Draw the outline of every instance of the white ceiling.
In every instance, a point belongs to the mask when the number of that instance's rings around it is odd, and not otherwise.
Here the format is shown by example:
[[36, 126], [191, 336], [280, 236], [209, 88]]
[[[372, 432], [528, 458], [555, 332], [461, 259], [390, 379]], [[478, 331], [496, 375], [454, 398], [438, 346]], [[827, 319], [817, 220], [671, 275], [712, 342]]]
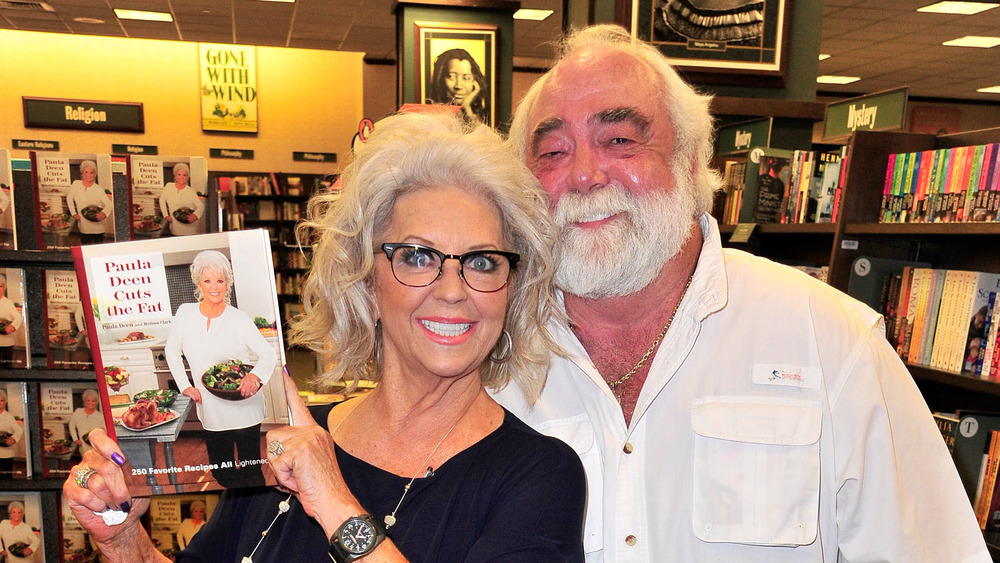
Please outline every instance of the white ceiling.
[[[0, 0], [0, 28], [36, 31], [203, 42], [217, 42], [363, 52], [369, 62], [396, 60], [394, 0], [298, 0], [293, 4], [238, 0], [46, 0], [55, 12], [44, 11], [32, 0]], [[970, 16], [919, 13], [914, 10], [933, 0], [825, 0], [820, 51], [833, 56], [819, 63], [819, 74], [859, 75], [863, 80], [844, 86], [818, 85], [823, 93], [853, 94], [868, 93], [909, 85], [910, 96], [962, 100], [1000, 101], [999, 94], [976, 93], [977, 88], [1000, 85], [1000, 46], [989, 49], [941, 46], [942, 42], [966, 35], [1000, 35], [1000, 8]], [[521, 0], [521, 7], [551, 9], [556, 13], [543, 22], [515, 21], [515, 67], [545, 68], [552, 55], [550, 43], [560, 30], [562, 0]], [[142, 22], [115, 19], [112, 7], [171, 12], [174, 23]], [[106, 23], [78, 23], [77, 17], [100, 19]]]

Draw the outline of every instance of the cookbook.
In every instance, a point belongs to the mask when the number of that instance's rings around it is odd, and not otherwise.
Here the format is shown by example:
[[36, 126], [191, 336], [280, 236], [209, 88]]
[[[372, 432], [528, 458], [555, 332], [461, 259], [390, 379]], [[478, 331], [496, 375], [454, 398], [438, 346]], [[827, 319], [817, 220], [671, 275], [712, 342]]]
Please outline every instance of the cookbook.
[[132, 493], [138, 496], [276, 484], [262, 447], [266, 431], [290, 422], [282, 377], [285, 356], [268, 235], [263, 229], [142, 240], [73, 248], [73, 256], [85, 306], [87, 330], [107, 429], [128, 459], [124, 469]]

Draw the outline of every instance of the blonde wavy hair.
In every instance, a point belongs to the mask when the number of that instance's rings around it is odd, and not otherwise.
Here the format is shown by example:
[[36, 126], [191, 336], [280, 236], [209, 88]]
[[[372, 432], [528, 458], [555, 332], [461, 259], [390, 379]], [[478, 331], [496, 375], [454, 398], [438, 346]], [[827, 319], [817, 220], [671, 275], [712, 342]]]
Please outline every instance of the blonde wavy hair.
[[547, 198], [535, 176], [511, 154], [499, 136], [488, 127], [443, 114], [395, 114], [378, 121], [367, 141], [355, 147], [355, 158], [340, 176], [340, 190], [314, 195], [309, 201], [306, 220], [297, 226], [299, 240], [313, 242], [311, 269], [301, 289], [305, 313], [292, 322], [290, 341], [331, 359], [328, 370], [316, 379], [321, 386], [344, 380], [354, 387], [362, 376], [377, 381], [381, 376], [381, 331], [376, 322], [377, 306], [373, 292], [375, 256], [391, 221], [394, 206], [399, 196], [429, 188], [454, 186], [485, 197], [500, 213], [505, 248], [521, 255], [508, 287], [509, 300], [504, 326], [512, 341], [507, 362], [489, 360], [507, 355], [507, 343], [503, 335], [479, 369], [483, 385], [498, 390], [513, 380], [531, 403], [540, 395], [551, 354], [559, 349], [545, 326], [553, 318], [562, 319], [551, 282], [555, 268], [554, 245], [557, 233], [547, 213]]

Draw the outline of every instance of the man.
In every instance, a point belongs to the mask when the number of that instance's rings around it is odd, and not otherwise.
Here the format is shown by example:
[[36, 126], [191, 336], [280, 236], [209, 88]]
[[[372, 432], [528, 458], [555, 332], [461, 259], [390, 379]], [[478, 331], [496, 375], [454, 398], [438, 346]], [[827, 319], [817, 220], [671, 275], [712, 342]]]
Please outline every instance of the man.
[[951, 459], [915, 384], [883, 336], [882, 319], [865, 306], [802, 273], [741, 252], [722, 249], [716, 222], [707, 214], [720, 178], [707, 167], [712, 152], [708, 101], [682, 82], [657, 51], [612, 25], [586, 29], [569, 39], [563, 59], [525, 95], [512, 124], [510, 140], [551, 195], [551, 210], [561, 230], [561, 263], [557, 276], [570, 326], [552, 328], [569, 355], [554, 358], [542, 397], [531, 407], [513, 388], [499, 393], [502, 403], [538, 430], [564, 439], [578, 451], [588, 472], [588, 509], [584, 542], [590, 561], [698, 562], [873, 561], [991, 561]]

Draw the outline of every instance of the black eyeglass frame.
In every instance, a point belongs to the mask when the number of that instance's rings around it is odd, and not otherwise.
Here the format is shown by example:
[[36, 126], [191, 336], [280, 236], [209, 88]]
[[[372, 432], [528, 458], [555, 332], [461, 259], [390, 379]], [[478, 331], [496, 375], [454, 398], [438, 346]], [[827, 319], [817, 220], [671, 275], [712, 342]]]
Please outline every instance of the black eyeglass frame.
[[[446, 259], [454, 259], [458, 261], [460, 266], [459, 273], [460, 277], [470, 289], [482, 293], [493, 293], [506, 287], [520, 259], [520, 254], [512, 252], [495, 250], [481, 250], [471, 251], [460, 255], [448, 254], [429, 246], [411, 243], [383, 243], [380, 248], [385, 254], [390, 263], [390, 268], [398, 282], [408, 287], [427, 287], [440, 279], [443, 274], [443, 266]], [[426, 284], [414, 285], [404, 282], [398, 278], [392, 265], [392, 255], [399, 248], [412, 248], [429, 252], [437, 256], [440, 259], [437, 276]], [[501, 255], [509, 261], [509, 269], [505, 283], [496, 289], [488, 291], [480, 290], [470, 285], [463, 272], [466, 258], [485, 254]]]

